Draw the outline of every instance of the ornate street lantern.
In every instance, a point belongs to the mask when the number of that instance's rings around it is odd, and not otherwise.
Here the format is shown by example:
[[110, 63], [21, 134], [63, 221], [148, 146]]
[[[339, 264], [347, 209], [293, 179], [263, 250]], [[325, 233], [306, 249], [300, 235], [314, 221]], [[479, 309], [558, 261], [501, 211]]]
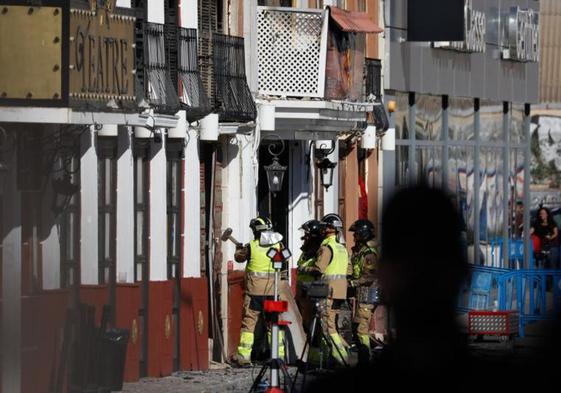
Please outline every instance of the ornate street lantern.
[[333, 183], [334, 168], [338, 165], [334, 162], [332, 162], [326, 157], [315, 162], [319, 170], [320, 168], [320, 181], [322, 186], [327, 190]]
[[267, 176], [269, 191], [276, 195], [277, 192], [281, 191], [285, 172], [287, 171], [287, 166], [280, 165], [277, 157], [273, 157], [273, 163], [267, 166], [264, 166]]
[[315, 149], [316, 165], [320, 172], [320, 181], [322, 186], [327, 190], [332, 186], [333, 182], [334, 169], [338, 163], [332, 161], [327, 157], [335, 151], [336, 141], [331, 141], [327, 140], [323, 141], [321, 140], [315, 142]]
[[284, 166], [279, 163], [278, 157], [284, 150], [284, 142], [279, 138], [281, 144], [280, 148], [278, 152], [274, 152], [276, 145], [275, 143], [271, 143], [268, 147], [268, 151], [273, 157], [273, 161], [270, 165], [264, 166], [266, 172], [268, 183], [269, 190], [274, 196], [278, 192], [282, 190], [284, 175], [287, 169], [287, 166]]

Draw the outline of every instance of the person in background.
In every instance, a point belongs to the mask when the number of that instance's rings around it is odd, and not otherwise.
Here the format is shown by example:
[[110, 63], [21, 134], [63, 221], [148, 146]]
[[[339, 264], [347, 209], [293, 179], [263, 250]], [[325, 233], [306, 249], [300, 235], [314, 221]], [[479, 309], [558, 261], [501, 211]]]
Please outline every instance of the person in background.
[[556, 244], [556, 240], [558, 236], [558, 229], [554, 222], [548, 209], [544, 207], [540, 207], [536, 214], [536, 218], [530, 230], [530, 234], [534, 235], [538, 238], [540, 245], [539, 249], [534, 251], [537, 268], [547, 268], [558, 267], [556, 266], [550, 266], [552, 261], [551, 254], [552, 247]]

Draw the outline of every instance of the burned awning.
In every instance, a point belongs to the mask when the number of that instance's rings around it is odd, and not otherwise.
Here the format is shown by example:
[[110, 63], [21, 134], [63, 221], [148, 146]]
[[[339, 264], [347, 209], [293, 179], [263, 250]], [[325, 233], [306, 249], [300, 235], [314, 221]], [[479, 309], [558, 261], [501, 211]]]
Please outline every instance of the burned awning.
[[382, 33], [383, 29], [369, 19], [368, 15], [364, 12], [348, 11], [333, 6], [329, 8], [331, 17], [341, 30], [345, 32], [378, 33]]

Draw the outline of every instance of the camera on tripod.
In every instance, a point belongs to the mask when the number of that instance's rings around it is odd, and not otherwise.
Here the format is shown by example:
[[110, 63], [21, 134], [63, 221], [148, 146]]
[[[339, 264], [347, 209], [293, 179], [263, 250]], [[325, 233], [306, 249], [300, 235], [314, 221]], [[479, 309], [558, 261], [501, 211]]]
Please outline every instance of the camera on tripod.
[[316, 281], [311, 281], [309, 282], [305, 282], [301, 284], [303, 293], [307, 298], [312, 299], [328, 299], [330, 292], [330, 288], [328, 282]]

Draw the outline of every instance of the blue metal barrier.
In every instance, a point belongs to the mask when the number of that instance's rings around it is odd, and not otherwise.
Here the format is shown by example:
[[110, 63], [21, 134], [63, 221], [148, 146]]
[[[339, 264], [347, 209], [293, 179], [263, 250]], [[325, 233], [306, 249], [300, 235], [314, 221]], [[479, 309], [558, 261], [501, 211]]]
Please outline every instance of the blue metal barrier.
[[[508, 243], [509, 249], [509, 257], [508, 268], [513, 269], [520, 269], [524, 267], [524, 241], [521, 239], [509, 239]], [[489, 244], [491, 247], [491, 260], [487, 263], [492, 266], [507, 266], [502, 262], [504, 261], [503, 254], [503, 239], [501, 238], [490, 239]], [[529, 262], [529, 267], [534, 267], [534, 259], [532, 243], [530, 243]]]
[[471, 265], [467, 284], [459, 298], [458, 309], [461, 313], [471, 310], [489, 310], [504, 311], [513, 310], [519, 313], [519, 334], [522, 338], [525, 334], [525, 328], [528, 323], [541, 320], [549, 320], [555, 318], [561, 310], [561, 270], [545, 269], [520, 269], [514, 270]]

